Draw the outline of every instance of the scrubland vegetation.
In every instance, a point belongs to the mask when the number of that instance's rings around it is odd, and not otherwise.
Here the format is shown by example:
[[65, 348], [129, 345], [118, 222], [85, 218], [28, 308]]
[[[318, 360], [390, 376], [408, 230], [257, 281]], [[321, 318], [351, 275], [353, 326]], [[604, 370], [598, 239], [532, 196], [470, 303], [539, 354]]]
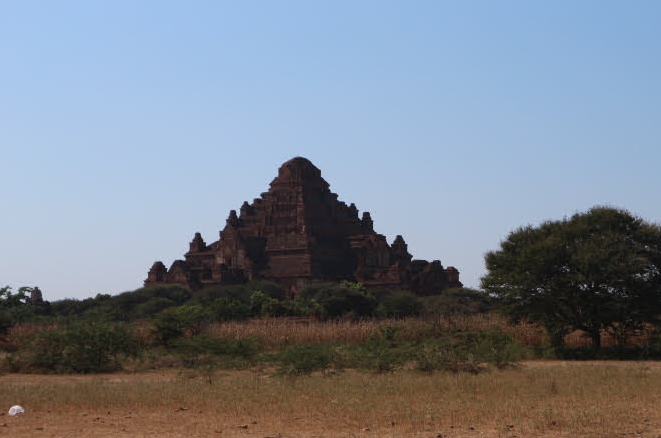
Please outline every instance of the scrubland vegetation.
[[514, 324], [504, 315], [498, 301], [483, 292], [469, 289], [450, 290], [438, 296], [419, 297], [400, 291], [368, 290], [356, 283], [324, 284], [307, 287], [292, 299], [274, 283], [261, 281], [235, 286], [217, 287], [194, 292], [178, 285], [152, 286], [114, 296], [100, 295], [86, 300], [65, 300], [42, 304], [30, 303], [27, 288], [14, 293], [8, 288], [3, 289], [2, 310], [3, 317], [0, 370], [7, 372], [52, 373], [94, 373], [124, 370], [141, 371], [154, 369], [183, 368], [203, 370], [267, 368], [277, 374], [292, 375], [353, 369], [377, 372], [412, 369], [427, 373], [442, 370], [477, 374], [490, 369], [508, 367], [524, 359], [557, 358], [613, 358], [644, 359], [661, 357], [661, 339], [652, 325], [643, 326], [625, 337], [605, 329], [599, 351], [592, 348], [591, 338], [578, 331], [567, 333], [561, 348], [554, 344], [544, 326], [520, 320]]
[[[578, 367], [559, 367], [538, 359], [591, 354], [590, 340], [579, 333], [568, 335], [564, 351], [553, 349], [543, 326], [521, 322], [512, 325], [491, 299], [477, 291], [459, 289], [438, 297], [408, 297], [411, 313], [394, 316], [379, 311], [388, 292], [373, 294], [353, 284], [321, 285], [309, 301], [287, 298], [274, 284], [258, 283], [190, 293], [179, 286], [150, 287], [112, 297], [103, 296], [82, 301], [68, 300], [39, 307], [11, 294], [14, 306], [5, 306], [5, 311], [25, 319], [9, 325], [3, 336], [0, 370], [0, 403], [29, 405], [32, 416], [2, 419], [13, 437], [35, 436], [35, 431], [61, 436], [76, 436], [82, 431], [94, 431], [94, 436], [142, 436], [149, 432], [163, 437], [204, 436], [343, 436], [431, 436], [478, 437], [485, 433], [495, 436], [555, 436], [559, 432], [586, 435], [611, 429], [631, 433], [659, 424], [655, 416], [645, 413], [641, 397], [653, 404], [659, 369], [635, 364], [618, 365], [584, 362]], [[638, 336], [625, 350], [618, 350], [615, 338], [605, 337], [601, 354], [607, 356], [623, 351], [640, 358], [655, 355], [653, 332]], [[309, 311], [290, 316], [269, 316], [272, 308], [295, 305]], [[358, 316], [347, 302], [369, 303], [370, 313]], [[324, 306], [342, 310], [330, 317]], [[71, 373], [97, 376], [71, 378]], [[169, 299], [168, 306], [152, 305]], [[636, 387], [652, 382], [642, 392]], [[627, 411], [637, 405], [641, 410]]]
[[[191, 291], [179, 285], [152, 286], [114, 296], [102, 295], [82, 300], [65, 299], [51, 303], [30, 299], [31, 288], [0, 288], [0, 375], [0, 404], [24, 403], [40, 414], [22, 422], [10, 418], [0, 427], [11, 427], [11, 437], [26, 437], [49, 428], [48, 436], [73, 436], [93, 428], [95, 436], [135, 436], [146, 431], [161, 436], [281, 436], [358, 436], [375, 432], [382, 436], [436, 436], [473, 437], [658, 435], [661, 431], [661, 416], [655, 408], [661, 400], [661, 365], [646, 359], [661, 359], [661, 228], [614, 209], [598, 208], [565, 220], [515, 230], [486, 260], [489, 272], [482, 280], [484, 290], [452, 289], [433, 296], [418, 296], [402, 291], [368, 289], [355, 282], [311, 285], [293, 295], [266, 281]], [[87, 426], [78, 428], [80, 409]]]
[[[514, 365], [521, 360], [551, 358], [620, 358], [641, 359], [661, 357], [661, 340], [652, 326], [629, 336], [625, 345], [606, 331], [600, 352], [592, 350], [590, 339], [579, 332], [568, 333], [563, 349], [555, 349], [542, 325], [520, 322], [512, 325], [488, 296], [470, 289], [452, 290], [441, 296], [425, 297], [382, 291], [373, 294], [352, 283], [311, 287], [295, 299], [290, 299], [273, 283], [261, 282], [192, 292], [178, 286], [155, 286], [111, 297], [103, 296], [82, 301], [65, 300], [46, 306], [36, 306], [5, 291], [15, 303], [4, 310], [24, 318], [23, 322], [7, 326], [1, 344], [3, 352], [0, 367], [3, 372], [56, 373], [94, 373], [124, 370], [143, 371], [156, 369], [181, 368], [210, 371], [222, 369], [265, 369], [277, 374], [295, 375], [353, 369], [379, 373], [400, 370], [467, 372], [473, 374]], [[406, 299], [408, 312], [395, 317], [385, 310], [393, 296], [398, 300]], [[296, 316], [271, 316], [273, 309], [296, 308]], [[356, 302], [363, 309], [357, 316]]]

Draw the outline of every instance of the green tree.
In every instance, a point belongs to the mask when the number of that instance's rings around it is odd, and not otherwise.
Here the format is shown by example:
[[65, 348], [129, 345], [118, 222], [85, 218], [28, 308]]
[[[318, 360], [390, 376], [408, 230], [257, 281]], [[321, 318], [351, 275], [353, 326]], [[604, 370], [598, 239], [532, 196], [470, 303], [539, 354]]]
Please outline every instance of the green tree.
[[315, 306], [319, 316], [323, 319], [330, 319], [345, 316], [350, 316], [354, 318], [361, 318], [373, 315], [377, 304], [376, 299], [371, 295], [365, 292], [361, 291], [361, 287], [353, 287], [344, 283], [337, 285], [330, 285], [323, 287], [315, 294], [313, 303]]
[[437, 322], [439, 316], [448, 323], [448, 330], [454, 330], [459, 321], [471, 315], [487, 313], [495, 309], [495, 300], [484, 291], [473, 289], [466, 287], [460, 288], [452, 288], [445, 290], [439, 295], [426, 296], [419, 299], [422, 307], [421, 314], [432, 318]]
[[29, 293], [33, 290], [29, 287], [20, 287], [17, 292], [13, 293], [10, 286], [0, 288], [0, 311], [5, 315], [1, 318], [5, 321], [9, 320], [11, 324], [32, 320], [37, 316], [45, 313], [46, 308], [44, 307], [30, 305]]
[[548, 221], [536, 227], [529, 226], [516, 229], [502, 242], [499, 250], [487, 253], [485, 259], [488, 273], [482, 280], [482, 287], [501, 301], [513, 319], [527, 318], [532, 321], [542, 323], [550, 334], [555, 347], [561, 347], [564, 335], [571, 330], [583, 330], [591, 337], [595, 352], [601, 347], [601, 333], [602, 329], [631, 330], [640, 328], [646, 323], [656, 323], [661, 313], [661, 227], [644, 221], [624, 210], [607, 207], [595, 207], [590, 210], [559, 221]]
[[192, 336], [199, 335], [208, 324], [210, 318], [208, 312], [200, 306], [191, 306], [186, 305], [177, 307], [169, 307], [156, 314], [153, 321], [154, 326], [152, 332], [163, 345], [169, 345], [172, 340], [182, 336], [187, 333]]
[[367, 290], [363, 283], [352, 282], [347, 280], [343, 280], [340, 284], [341, 287], [347, 289], [351, 290], [365, 294], [367, 293]]
[[24, 287], [19, 288], [18, 293], [12, 293], [10, 285], [4, 287], [0, 288], [0, 308], [4, 308], [7, 309], [24, 305], [29, 301], [28, 296], [32, 288]]
[[29, 366], [37, 370], [49, 372], [60, 372], [91, 373], [110, 371], [121, 369], [121, 358], [128, 356], [137, 356], [139, 349], [139, 343], [130, 327], [122, 324], [107, 325], [94, 322], [78, 322], [39, 334], [33, 344], [29, 362]]
[[239, 300], [222, 297], [215, 300], [209, 307], [210, 314], [213, 320], [218, 321], [225, 321], [246, 319], [251, 315], [251, 310], [249, 306]]
[[394, 292], [383, 297], [376, 310], [377, 314], [382, 317], [402, 318], [419, 314], [421, 307], [418, 297], [409, 292]]
[[262, 308], [271, 298], [267, 295], [261, 291], [257, 290], [252, 293], [250, 300], [250, 310], [252, 315], [258, 317], [262, 316]]
[[0, 341], [4, 341], [3, 340], [7, 334], [12, 324], [12, 322], [11, 317], [9, 313], [1, 309], [0, 310]]

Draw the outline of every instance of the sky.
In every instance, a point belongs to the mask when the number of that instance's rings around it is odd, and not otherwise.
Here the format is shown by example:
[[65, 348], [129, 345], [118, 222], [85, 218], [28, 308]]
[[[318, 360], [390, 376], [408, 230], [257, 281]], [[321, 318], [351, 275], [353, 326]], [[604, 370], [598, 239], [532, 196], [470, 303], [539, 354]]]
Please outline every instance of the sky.
[[266, 191], [282, 162], [301, 155], [315, 163], [340, 199], [372, 214], [375, 229], [390, 241], [403, 234], [412, 255], [459, 268], [464, 285], [476, 288], [485, 272], [483, 257], [519, 226], [566, 217], [599, 204], [621, 207], [652, 222], [661, 222], [661, 2], [655, 1], [334, 1], [20, 1], [0, 0], [0, 286], [40, 286], [46, 300], [114, 294], [140, 287], [155, 259], [169, 265], [184, 254], [196, 230], [209, 242], [216, 241], [230, 210]]

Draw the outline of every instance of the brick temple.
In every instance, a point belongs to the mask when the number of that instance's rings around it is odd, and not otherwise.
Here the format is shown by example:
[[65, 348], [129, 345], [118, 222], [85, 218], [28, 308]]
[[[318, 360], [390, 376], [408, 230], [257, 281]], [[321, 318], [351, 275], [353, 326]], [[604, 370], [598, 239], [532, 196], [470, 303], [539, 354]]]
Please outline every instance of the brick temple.
[[333, 282], [348, 280], [362, 283], [369, 287], [380, 287], [413, 291], [418, 294], [434, 294], [450, 287], [461, 287], [458, 270], [453, 267], [444, 268], [439, 261], [412, 260], [401, 234], [390, 245], [384, 236], [375, 232], [370, 212], [363, 212], [361, 217], [354, 203], [349, 205], [338, 200], [338, 195], [331, 192], [319, 169], [305, 158], [296, 157], [283, 164], [279, 169], [278, 175], [270, 184], [270, 189], [251, 203], [244, 202], [239, 211], [231, 210], [218, 240], [208, 245], [197, 232], [182, 260], [176, 260], [168, 270], [161, 261], [155, 262], [149, 271], [145, 286], [170, 283], [178, 283], [195, 290], [214, 285], [240, 284], [255, 279], [264, 279], [276, 282], [288, 291], [294, 291], [312, 283]]

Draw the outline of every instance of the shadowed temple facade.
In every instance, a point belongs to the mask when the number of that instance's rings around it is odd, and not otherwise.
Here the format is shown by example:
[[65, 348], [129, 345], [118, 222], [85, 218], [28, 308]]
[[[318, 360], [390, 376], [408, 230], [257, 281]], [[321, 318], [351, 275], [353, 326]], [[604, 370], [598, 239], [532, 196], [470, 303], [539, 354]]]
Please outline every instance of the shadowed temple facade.
[[294, 291], [312, 283], [333, 282], [348, 280], [362, 283], [369, 287], [380, 287], [407, 290], [423, 295], [434, 294], [450, 287], [461, 287], [458, 270], [453, 267], [444, 268], [439, 261], [413, 260], [404, 240], [399, 234], [390, 245], [384, 236], [375, 232], [369, 211], [360, 214], [355, 205], [338, 201], [338, 195], [331, 192], [319, 169], [305, 158], [296, 157], [282, 165], [269, 190], [251, 203], [244, 202], [239, 211], [231, 210], [218, 241], [207, 244], [197, 232], [182, 260], [176, 260], [168, 270], [162, 262], [156, 261], [149, 271], [145, 285], [176, 283], [185, 285], [193, 290], [215, 285], [239, 284], [258, 279], [272, 280], [287, 290]]

